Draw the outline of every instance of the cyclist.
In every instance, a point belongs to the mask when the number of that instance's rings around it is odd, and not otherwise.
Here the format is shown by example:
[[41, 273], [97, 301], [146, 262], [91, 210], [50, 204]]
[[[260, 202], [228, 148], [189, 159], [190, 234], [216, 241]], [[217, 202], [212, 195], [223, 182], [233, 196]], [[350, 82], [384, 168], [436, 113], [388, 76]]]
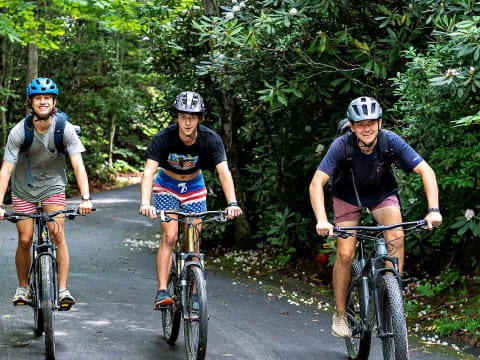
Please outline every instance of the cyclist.
[[[219, 135], [201, 123], [206, 113], [206, 108], [200, 94], [190, 91], [184, 91], [177, 96], [174, 102], [174, 119], [175, 123], [160, 131], [152, 138], [146, 153], [146, 159], [141, 185], [141, 202], [140, 213], [153, 219], [156, 215], [156, 210], [180, 210], [186, 212], [203, 212], [207, 210], [206, 203], [207, 190], [203, 179], [202, 170], [217, 171], [224, 194], [228, 204], [226, 210], [230, 219], [240, 216], [242, 212], [236, 200], [234, 184], [229, 168], [223, 142]], [[171, 253], [178, 236], [178, 222], [161, 222], [162, 237], [157, 256], [157, 273], [158, 287], [154, 304], [155, 310], [173, 303], [171, 296], [167, 289], [167, 284], [171, 263]], [[155, 206], [149, 205], [153, 188]]]
[[[387, 225], [402, 222], [400, 202], [397, 195], [398, 187], [391, 166], [391, 161], [395, 161], [407, 172], [413, 171], [421, 176], [428, 205], [425, 218], [429, 229], [442, 223], [442, 217], [439, 209], [438, 188], [435, 173], [425, 160], [419, 155], [400, 137], [392, 132], [381, 129], [382, 121], [382, 110], [378, 101], [369, 97], [363, 96], [353, 100], [348, 106], [347, 115], [350, 125], [350, 130], [335, 139], [315, 172], [309, 188], [311, 204], [317, 221], [316, 230], [319, 236], [333, 235], [333, 225], [329, 223], [325, 207], [324, 185], [333, 177], [333, 203], [335, 224], [339, 226], [355, 226], [359, 223], [361, 208], [368, 208], [377, 223]], [[350, 279], [350, 271], [355, 252], [355, 237], [350, 237], [346, 239], [338, 238], [336, 257], [333, 272], [333, 287], [335, 298], [336, 311], [333, 316], [332, 335], [340, 337], [351, 337], [345, 314], [346, 295]], [[402, 271], [404, 258], [403, 230], [399, 228], [385, 233], [385, 241], [393, 243], [395, 255], [399, 258], [399, 270]], [[347, 152], [351, 153], [348, 157]]]
[[[9, 133], [0, 174], [0, 220], [4, 219], [5, 208], [3, 204], [10, 179], [13, 205], [16, 212], [35, 213], [37, 203], [41, 202], [45, 211], [52, 212], [66, 208], [65, 187], [67, 183], [65, 155], [55, 148], [54, 133], [57, 116], [56, 102], [59, 90], [54, 81], [49, 78], [41, 77], [32, 80], [26, 88], [27, 104], [31, 107], [33, 124], [33, 141], [28, 149], [22, 148], [26, 137], [25, 124], [26, 118], [15, 125]], [[18, 243], [15, 258], [19, 285], [12, 300], [14, 305], [30, 304], [32, 299], [28, 283], [28, 274], [31, 261], [30, 251], [34, 229], [33, 219], [29, 219], [17, 223]], [[79, 212], [86, 215], [91, 212], [92, 204], [89, 192], [88, 180], [81, 153], [85, 150], [72, 124], [66, 121], [63, 136], [63, 143], [69, 156], [82, 197]], [[57, 255], [59, 278], [59, 302], [67, 309], [76, 302], [67, 288], [69, 261], [69, 255], [64, 233], [64, 219], [58, 218], [55, 225], [49, 223], [51, 239], [57, 246]]]

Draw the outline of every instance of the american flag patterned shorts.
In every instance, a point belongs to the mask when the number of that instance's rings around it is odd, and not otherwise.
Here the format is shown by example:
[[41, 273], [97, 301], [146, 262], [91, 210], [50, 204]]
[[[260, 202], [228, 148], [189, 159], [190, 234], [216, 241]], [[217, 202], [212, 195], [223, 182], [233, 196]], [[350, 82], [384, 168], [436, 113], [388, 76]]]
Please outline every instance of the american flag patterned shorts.
[[[37, 202], [28, 202], [17, 197], [12, 193], [12, 201], [14, 208], [15, 212], [20, 212], [25, 213], [32, 214], [36, 213]], [[42, 205], [53, 205], [66, 206], [66, 198], [65, 193], [59, 193], [50, 196], [40, 201]]]
[[207, 191], [202, 174], [201, 173], [193, 179], [188, 181], [180, 181], [172, 178], [165, 174], [161, 168], [154, 180], [153, 188], [154, 202], [157, 210], [177, 210], [185, 212], [203, 212], [207, 211], [206, 200]]

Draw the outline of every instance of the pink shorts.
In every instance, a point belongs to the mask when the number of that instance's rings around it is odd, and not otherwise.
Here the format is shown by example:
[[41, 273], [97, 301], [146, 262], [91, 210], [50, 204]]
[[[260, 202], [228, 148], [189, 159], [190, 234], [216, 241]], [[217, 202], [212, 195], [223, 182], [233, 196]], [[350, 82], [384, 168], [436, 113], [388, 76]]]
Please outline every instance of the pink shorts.
[[[334, 196], [333, 198], [334, 214], [334, 220], [335, 224], [347, 221], [356, 221], [360, 219], [361, 213], [361, 208], [357, 206], [344, 201]], [[400, 209], [400, 204], [397, 195], [391, 195], [385, 199], [377, 205], [367, 208], [372, 212], [377, 209], [379, 209], [388, 206], [394, 206]]]
[[[15, 212], [20, 212], [24, 213], [33, 214], [36, 212], [37, 202], [32, 203], [21, 199], [12, 194], [12, 201], [14, 208]], [[59, 193], [51, 196], [41, 201], [41, 205], [53, 205], [66, 206], [66, 198], [65, 193]]]

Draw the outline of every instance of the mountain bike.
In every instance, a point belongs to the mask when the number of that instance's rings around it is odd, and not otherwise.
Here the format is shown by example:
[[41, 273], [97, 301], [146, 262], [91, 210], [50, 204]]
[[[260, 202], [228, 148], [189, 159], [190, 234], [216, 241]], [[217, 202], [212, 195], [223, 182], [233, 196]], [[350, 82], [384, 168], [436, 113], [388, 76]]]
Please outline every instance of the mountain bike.
[[[385, 226], [358, 226], [334, 227], [334, 236], [345, 238], [356, 234], [358, 251], [357, 258], [352, 262], [351, 281], [348, 289], [346, 305], [346, 316], [352, 336], [345, 339], [349, 357], [353, 360], [359, 360], [368, 359], [370, 351], [372, 333], [375, 329], [381, 341], [384, 360], [408, 360], [408, 346], [406, 320], [404, 312], [402, 292], [402, 282], [398, 267], [398, 257], [388, 255], [388, 248], [392, 249], [393, 244], [385, 242], [383, 233], [394, 228], [403, 227], [405, 236], [410, 232], [420, 229], [426, 229], [426, 220], [407, 222]], [[373, 242], [373, 248], [368, 252], [366, 246], [368, 241]]]
[[168, 290], [172, 296], [173, 304], [161, 309], [163, 333], [166, 340], [170, 345], [174, 345], [179, 333], [181, 318], [184, 322], [184, 335], [187, 360], [203, 360], [206, 354], [208, 326], [208, 317], [207, 294], [204, 263], [205, 258], [204, 254], [198, 252], [200, 241], [200, 232], [193, 220], [202, 219], [202, 224], [215, 221], [222, 222], [228, 221], [224, 210], [218, 211], [210, 211], [199, 213], [187, 213], [171, 210], [157, 212], [159, 221], [177, 221], [186, 225], [182, 234], [179, 238], [172, 254], [172, 265], [168, 282]]
[[43, 332], [45, 336], [46, 359], [55, 359], [54, 314], [55, 310], [69, 310], [70, 306], [66, 304], [60, 305], [58, 301], [59, 294], [58, 283], [58, 271], [56, 257], [56, 245], [51, 242], [48, 227], [48, 223], [56, 223], [56, 218], [62, 216], [72, 221], [77, 216], [84, 216], [78, 212], [78, 209], [66, 209], [48, 213], [44, 212], [40, 203], [37, 207], [36, 213], [32, 214], [16, 212], [4, 214], [5, 219], [14, 223], [28, 219], [34, 219], [35, 225], [35, 233], [33, 237], [32, 250], [32, 261], [29, 272], [29, 285], [32, 296], [32, 304], [23, 303], [18, 305], [32, 305], [34, 313], [34, 332], [36, 336], [41, 336]]

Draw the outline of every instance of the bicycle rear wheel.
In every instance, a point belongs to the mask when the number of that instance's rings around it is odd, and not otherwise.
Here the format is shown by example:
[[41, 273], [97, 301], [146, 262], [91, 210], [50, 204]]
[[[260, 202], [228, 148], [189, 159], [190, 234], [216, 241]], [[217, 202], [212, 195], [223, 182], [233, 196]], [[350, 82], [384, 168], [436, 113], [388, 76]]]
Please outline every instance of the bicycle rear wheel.
[[386, 274], [380, 279], [379, 288], [381, 312], [384, 329], [388, 336], [382, 338], [382, 347], [384, 359], [401, 360], [407, 360], [409, 356], [408, 353], [408, 345], [406, 321], [404, 311], [401, 289], [396, 277], [390, 274]]
[[45, 343], [46, 349], [46, 359], [55, 359], [55, 341], [53, 324], [54, 294], [54, 279], [52, 259], [50, 256], [45, 255], [40, 257], [40, 285], [41, 293], [39, 299], [44, 322]]
[[[347, 349], [349, 358], [353, 360], [363, 360], [368, 359], [371, 345], [371, 331], [365, 331], [364, 328], [360, 308], [360, 302], [361, 298], [360, 293], [360, 283], [356, 280], [347, 296], [347, 309], [346, 307], [347, 319], [352, 336], [352, 337], [345, 339]], [[362, 268], [361, 264], [355, 259], [352, 265], [352, 282], [361, 274]]]
[[174, 345], [178, 337], [179, 333], [181, 312], [180, 311], [180, 299], [177, 286], [176, 285], [177, 277], [175, 259], [175, 255], [173, 254], [172, 268], [170, 274], [168, 285], [168, 291], [172, 296], [174, 303], [166, 308], [161, 310], [162, 317], [162, 321], [163, 333], [166, 340], [169, 345]]
[[188, 269], [187, 274], [187, 283], [186, 302], [184, 329], [186, 351], [188, 360], [204, 360], [206, 353], [207, 342], [208, 322], [207, 299], [206, 281], [204, 277], [204, 273], [200, 267], [191, 265]]

